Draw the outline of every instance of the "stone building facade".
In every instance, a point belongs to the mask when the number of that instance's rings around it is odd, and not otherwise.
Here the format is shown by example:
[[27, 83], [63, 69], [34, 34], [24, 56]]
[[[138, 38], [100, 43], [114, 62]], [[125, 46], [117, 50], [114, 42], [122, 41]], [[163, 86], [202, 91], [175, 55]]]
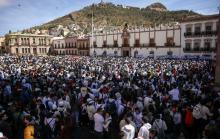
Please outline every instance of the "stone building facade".
[[28, 34], [19, 33], [12, 33], [5, 35], [5, 38], [6, 50], [8, 53], [21, 55], [25, 54], [42, 55], [47, 55], [48, 52], [50, 48], [51, 40], [51, 36], [47, 35]]

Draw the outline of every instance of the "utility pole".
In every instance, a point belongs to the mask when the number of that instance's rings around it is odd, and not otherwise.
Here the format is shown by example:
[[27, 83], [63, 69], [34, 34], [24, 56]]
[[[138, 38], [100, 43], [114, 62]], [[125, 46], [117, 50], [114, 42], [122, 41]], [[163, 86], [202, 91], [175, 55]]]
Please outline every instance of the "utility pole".
[[218, 38], [217, 36], [218, 40], [217, 49], [216, 60], [216, 64], [215, 79], [215, 84], [217, 88], [220, 88], [220, 5], [218, 8], [219, 12], [219, 16], [218, 27]]

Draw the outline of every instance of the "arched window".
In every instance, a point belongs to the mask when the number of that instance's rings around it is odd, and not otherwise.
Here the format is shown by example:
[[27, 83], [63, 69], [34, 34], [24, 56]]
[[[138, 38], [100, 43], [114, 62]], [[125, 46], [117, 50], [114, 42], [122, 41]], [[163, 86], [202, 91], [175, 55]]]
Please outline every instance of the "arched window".
[[135, 59], [138, 55], [138, 53], [137, 49], [134, 53], [134, 54]]
[[167, 54], [167, 55], [172, 56], [173, 54], [173, 52], [172, 51], [168, 51]]
[[107, 56], [107, 52], [105, 50], [102, 55], [102, 56], [106, 57]]
[[114, 55], [117, 56], [118, 54], [118, 52], [116, 51], [114, 51]]

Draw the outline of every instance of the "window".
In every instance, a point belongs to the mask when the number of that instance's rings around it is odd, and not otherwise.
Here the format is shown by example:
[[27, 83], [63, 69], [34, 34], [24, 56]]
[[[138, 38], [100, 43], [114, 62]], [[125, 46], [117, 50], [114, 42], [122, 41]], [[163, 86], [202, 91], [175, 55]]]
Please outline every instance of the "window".
[[199, 35], [201, 32], [201, 27], [200, 26], [196, 26], [195, 29], [195, 35]]
[[150, 38], [150, 44], [151, 44], [155, 42], [154, 38]]
[[28, 53], [30, 53], [30, 48], [28, 48]]
[[212, 26], [210, 25], [206, 25], [205, 29], [206, 27], [206, 32], [211, 32], [212, 30]]
[[58, 49], [60, 49], [60, 44], [58, 44]]
[[118, 47], [118, 41], [114, 41], [114, 47]]
[[187, 49], [191, 49], [191, 43], [187, 42], [185, 44], [185, 48]]
[[186, 27], [186, 33], [191, 33], [192, 32], [192, 28], [190, 27]]
[[97, 47], [96, 41], [93, 41], [93, 46], [96, 47]]
[[29, 38], [27, 38], [27, 39], [27, 43], [29, 46], [30, 42]]
[[196, 42], [198, 41], [194, 42], [194, 49], [195, 51], [199, 51], [200, 47], [200, 42]]
[[70, 49], [71, 45], [69, 42], [69, 47]]
[[172, 46], [174, 43], [174, 38], [172, 37], [168, 37], [167, 40], [166, 46]]
[[54, 47], [56, 50], [57, 45], [55, 43]]
[[22, 53], [24, 53], [24, 48], [22, 48]]
[[40, 47], [39, 50], [41, 54], [42, 52], [42, 51]]
[[24, 44], [23, 39], [22, 37], [21, 39], [21, 44], [23, 45]]
[[27, 53], [27, 48], [25, 48], [25, 53]]
[[72, 43], [72, 49], [74, 47], [74, 43]]
[[103, 42], [103, 46], [107, 46], [107, 41], [105, 39]]
[[33, 38], [33, 44], [35, 44], [35, 38]]
[[61, 46], [62, 44], [62, 48], [64, 48], [64, 44], [62, 42]]
[[140, 45], [140, 40], [138, 39], [135, 40], [135, 45], [138, 46]]
[[204, 43], [204, 48], [206, 51], [210, 50], [211, 46], [211, 42], [208, 41]]
[[16, 50], [17, 55], [19, 52], [17, 47]]

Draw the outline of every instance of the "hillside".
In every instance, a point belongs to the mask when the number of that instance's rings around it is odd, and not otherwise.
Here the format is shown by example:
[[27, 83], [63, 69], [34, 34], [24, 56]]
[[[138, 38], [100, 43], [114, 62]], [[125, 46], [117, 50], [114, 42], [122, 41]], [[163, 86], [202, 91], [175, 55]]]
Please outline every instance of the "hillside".
[[[78, 11], [76, 11], [47, 23], [40, 26], [35, 27], [35, 28], [42, 29], [48, 29], [58, 26], [56, 25], [61, 25], [65, 26], [73, 24], [77, 24], [85, 33], [91, 31], [92, 15], [92, 10], [94, 13], [94, 24], [96, 28], [102, 27], [105, 26], [121, 26], [125, 24], [123, 23], [128, 23], [129, 26], [148, 26], [160, 24], [164, 24], [172, 22], [180, 21], [183, 17], [198, 15], [200, 15], [192, 11], [185, 10], [175, 11], [169, 11], [164, 5], [160, 3], [156, 3], [149, 6], [146, 6], [146, 8], [131, 7], [129, 6], [115, 5], [111, 3], [101, 3], [89, 6], [88, 6]], [[155, 10], [155, 8], [159, 9], [161, 10]]]

